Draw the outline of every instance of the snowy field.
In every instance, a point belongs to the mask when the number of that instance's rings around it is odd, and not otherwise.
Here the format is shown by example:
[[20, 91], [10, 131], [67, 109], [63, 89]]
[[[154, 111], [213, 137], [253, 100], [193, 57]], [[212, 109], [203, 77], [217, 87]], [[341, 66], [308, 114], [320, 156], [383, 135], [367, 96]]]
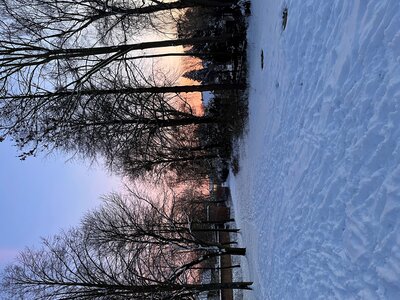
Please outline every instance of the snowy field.
[[[247, 133], [239, 143], [240, 173], [229, 178], [238, 225], [241, 230], [241, 243], [249, 249], [244, 263], [244, 279], [254, 280], [253, 291], [245, 294], [245, 299], [400, 299], [400, 0], [309, 0], [299, 1], [253, 0], [249, 28], [249, 121]], [[282, 31], [282, 12], [285, 6], [288, 10], [287, 28]], [[261, 69], [261, 50], [264, 54], [264, 68]]]

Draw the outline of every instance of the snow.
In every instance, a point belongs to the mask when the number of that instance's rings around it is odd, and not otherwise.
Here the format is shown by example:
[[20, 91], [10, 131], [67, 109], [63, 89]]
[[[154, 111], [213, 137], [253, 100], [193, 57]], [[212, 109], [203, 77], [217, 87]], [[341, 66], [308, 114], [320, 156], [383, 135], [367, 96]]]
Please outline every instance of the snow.
[[[237, 176], [229, 176], [236, 221], [241, 230], [240, 243], [247, 247], [247, 255], [242, 263], [244, 280], [254, 281], [253, 291], [245, 293], [244, 299], [400, 299], [400, 0], [334, 0], [328, 1], [312, 0], [296, 1], [253, 0], [248, 32], [249, 94], [249, 122], [246, 135], [239, 141], [240, 171]], [[288, 20], [286, 29], [282, 31], [282, 10], [288, 7]], [[265, 68], [261, 69], [261, 53], [263, 49]]]

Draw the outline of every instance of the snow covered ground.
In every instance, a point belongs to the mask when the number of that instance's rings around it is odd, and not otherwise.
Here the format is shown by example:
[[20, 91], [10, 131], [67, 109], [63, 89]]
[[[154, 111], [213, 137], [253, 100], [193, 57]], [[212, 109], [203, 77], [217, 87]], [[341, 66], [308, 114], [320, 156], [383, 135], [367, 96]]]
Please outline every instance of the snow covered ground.
[[[249, 28], [249, 119], [248, 132], [240, 142], [240, 173], [229, 178], [242, 243], [249, 249], [244, 263], [244, 278], [254, 281], [253, 291], [245, 294], [245, 299], [400, 299], [400, 0], [395, 0], [253, 0]], [[282, 31], [282, 10], [288, 7], [288, 20], [286, 29]], [[261, 50], [264, 54], [264, 68], [261, 69]]]

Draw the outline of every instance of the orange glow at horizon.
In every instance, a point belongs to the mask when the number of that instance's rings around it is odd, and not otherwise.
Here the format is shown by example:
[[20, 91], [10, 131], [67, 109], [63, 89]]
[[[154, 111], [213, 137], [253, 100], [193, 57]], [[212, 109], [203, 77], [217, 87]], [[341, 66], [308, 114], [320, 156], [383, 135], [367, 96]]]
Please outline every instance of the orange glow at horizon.
[[[164, 70], [164, 74], [171, 78], [171, 82], [175, 81], [177, 85], [197, 85], [201, 84], [197, 81], [186, 78], [182, 76], [186, 72], [202, 68], [202, 63], [201, 59], [189, 56], [174, 56], [170, 57], [167, 57], [156, 60], [153, 60], [160, 64], [161, 68]], [[181, 95], [187, 100], [189, 104], [192, 108], [196, 115], [204, 115], [204, 109], [202, 103], [202, 99], [201, 92], [192, 92], [190, 93], [182, 93]], [[176, 46], [163, 49], [157, 49], [161, 53], [165, 52], [168, 53], [183, 53], [185, 49], [181, 46]]]
[[[199, 115], [203, 115], [204, 113], [204, 108], [202, 102], [202, 96], [201, 92], [194, 92], [192, 93], [187, 93], [186, 98], [196, 114]], [[190, 57], [186, 57], [181, 60], [182, 62], [181, 68], [183, 69], [182, 72], [184, 73], [188, 71], [199, 69], [201, 68], [201, 60], [198, 58]], [[177, 82], [181, 85], [198, 85], [201, 84], [197, 81], [192, 80], [181, 76]]]

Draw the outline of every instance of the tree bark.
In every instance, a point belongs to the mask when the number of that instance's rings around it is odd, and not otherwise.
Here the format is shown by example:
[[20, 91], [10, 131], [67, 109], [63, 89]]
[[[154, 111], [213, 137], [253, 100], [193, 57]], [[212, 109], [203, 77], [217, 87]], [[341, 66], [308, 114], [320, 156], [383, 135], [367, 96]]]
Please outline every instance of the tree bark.
[[221, 228], [217, 228], [213, 229], [191, 229], [191, 231], [196, 232], [225, 232], [236, 233], [240, 231], [239, 229], [235, 229]]
[[209, 0], [203, 0], [199, 1], [193, 0], [183, 0], [179, 1], [165, 3], [161, 3], [156, 5], [152, 5], [141, 7], [134, 8], [130, 9], [124, 9], [113, 7], [112, 11], [99, 15], [99, 18], [105, 17], [113, 15], [134, 15], [149, 14], [163, 11], [168, 10], [181, 9], [193, 7], [230, 7], [232, 4], [232, 2], [221, 1]]
[[243, 90], [246, 88], [245, 84], [210, 84], [208, 85], [195, 85], [175, 86], [153, 87], [138, 87], [115, 89], [105, 89], [79, 90], [81, 91], [71, 90], [61, 91], [46, 93], [42, 93], [22, 95], [8, 96], [0, 97], [0, 99], [10, 100], [25, 99], [36, 99], [52, 97], [66, 97], [76, 95], [82, 96], [103, 95], [109, 95], [116, 94], [114, 95], [127, 94], [133, 94], [150, 93], [154, 94], [161, 93], [187, 93], [209, 91], [239, 90]]
[[[179, 39], [145, 42], [141, 43], [121, 45], [86, 48], [82, 48], [50, 49], [42, 47], [35, 47], [31, 49], [25, 47], [19, 48], [7, 48], [0, 51], [3, 56], [11, 55], [9, 56], [24, 59], [29, 59], [33, 58], [42, 59], [41, 63], [47, 63], [53, 60], [69, 58], [83, 57], [87, 56], [117, 53], [127, 53], [134, 50], [141, 50], [166, 47], [198, 44], [210, 42], [220, 42], [226, 40], [233, 39], [233, 35], [223, 35], [215, 37], [203, 37]], [[8, 60], [11, 58], [3, 58], [0, 60]]]
[[[196, 57], [200, 58], [203, 57], [207, 57], [211, 54], [207, 53], [201, 52], [177, 52], [175, 53], [163, 53], [153, 54], [145, 55], [147, 54], [142, 55], [129, 57], [122, 59], [118, 59], [119, 61], [124, 60], [132, 60], [146, 58], [150, 58], [171, 57], [177, 57], [181, 56], [188, 57]], [[231, 57], [232, 57], [232, 53], [220, 52], [213, 52], [214, 55], [225, 55]], [[231, 72], [233, 71], [228, 71]]]
[[244, 256], [246, 253], [246, 248], [237, 248], [227, 247], [223, 249], [225, 250], [227, 254], [233, 255], [237, 255]]
[[220, 121], [216, 118], [210, 117], [200, 117], [194, 116], [192, 117], [184, 117], [176, 119], [152, 119], [148, 118], [140, 117], [136, 119], [116, 120], [110, 120], [94, 122], [83, 122], [75, 123], [71, 122], [71, 126], [81, 127], [94, 126], [101, 126], [124, 125], [135, 125], [133, 124], [140, 125], [140, 124], [147, 125], [155, 125], [160, 128], [182, 126], [194, 124], [200, 124], [215, 123]]
[[[95, 283], [73, 282], [62, 282], [48, 281], [38, 282], [36, 281], [31, 283], [32, 285], [53, 286], [71, 286], [109, 291], [111, 294], [116, 291], [121, 294], [129, 295], [131, 293], [140, 293], [147, 294], [157, 292], [189, 291], [206, 291], [226, 289], [252, 289], [249, 287], [253, 282], [241, 282], [221, 283], [199, 284], [181, 284], [167, 283], [143, 285], [118, 285], [102, 283], [97, 284]], [[83, 290], [82, 293], [86, 293]]]

